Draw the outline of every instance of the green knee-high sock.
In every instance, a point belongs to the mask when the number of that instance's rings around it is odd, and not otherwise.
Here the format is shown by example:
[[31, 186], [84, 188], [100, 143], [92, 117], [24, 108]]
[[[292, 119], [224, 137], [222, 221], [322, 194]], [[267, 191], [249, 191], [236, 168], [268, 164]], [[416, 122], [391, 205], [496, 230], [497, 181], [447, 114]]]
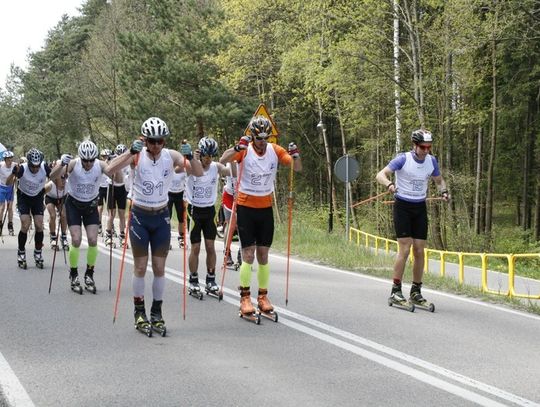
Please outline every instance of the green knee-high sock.
[[259, 289], [267, 289], [269, 284], [270, 270], [269, 264], [268, 263], [266, 264], [259, 264], [257, 276], [258, 278]]
[[69, 251], [69, 259], [70, 267], [73, 268], [77, 268], [78, 264], [80, 249], [79, 247], [75, 247], [71, 244]]
[[87, 265], [92, 266], [94, 266], [96, 263], [98, 253], [98, 249], [97, 246], [89, 246], [87, 252]]
[[250, 287], [251, 277], [251, 269], [252, 265], [245, 262], [244, 261], [240, 267], [239, 275], [240, 273], [240, 285], [243, 287]]

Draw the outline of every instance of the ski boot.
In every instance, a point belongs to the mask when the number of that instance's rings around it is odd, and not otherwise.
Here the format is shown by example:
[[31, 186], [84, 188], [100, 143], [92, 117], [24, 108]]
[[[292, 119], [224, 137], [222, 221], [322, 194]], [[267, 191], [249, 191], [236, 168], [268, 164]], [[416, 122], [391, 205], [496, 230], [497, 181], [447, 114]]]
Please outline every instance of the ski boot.
[[250, 287], [239, 287], [240, 291], [240, 303], [239, 314], [240, 318], [244, 318], [257, 324], [258, 325], [260, 324], [261, 318], [259, 313], [257, 313], [251, 301], [250, 294]]
[[216, 229], [217, 235], [218, 237], [222, 239], [224, 237], [225, 229], [223, 225], [218, 225]]
[[98, 225], [98, 236], [103, 237], [103, 230], [102, 225], [100, 222]]
[[152, 327], [148, 320], [146, 315], [145, 310], [144, 300], [138, 299], [138, 297], [135, 301], [134, 320], [135, 318], [135, 327], [139, 332], [143, 333], [149, 337], [152, 337]]
[[62, 248], [64, 251], [68, 251], [69, 249], [69, 245], [66, 234], [62, 233], [61, 238], [61, 244]]
[[415, 308], [414, 304], [410, 301], [406, 300], [402, 293], [401, 284], [393, 284], [392, 288], [391, 295], [388, 299], [388, 305], [391, 306], [396, 305], [411, 312], [414, 312]]
[[14, 236], [14, 233], [13, 222], [8, 222], [8, 232], [10, 236]]
[[190, 274], [189, 279], [188, 291], [189, 295], [191, 295], [201, 300], [203, 299], [203, 294], [200, 288], [198, 278], [198, 274]]
[[238, 271], [242, 264], [242, 260], [241, 249], [238, 249], [237, 256], [237, 261], [234, 265], [235, 272], [236, 271]]
[[414, 283], [413, 281], [411, 288], [409, 301], [417, 307], [431, 312], [435, 312], [435, 305], [429, 302], [422, 296], [421, 291], [421, 287], [422, 283]]
[[85, 290], [94, 293], [92, 294], [96, 294], [97, 291], [93, 277], [94, 271], [94, 266], [87, 266], [87, 267], [84, 278]]
[[274, 321], [274, 322], [278, 322], [278, 315], [275, 311], [272, 305], [267, 296], [268, 290], [266, 289], [259, 289], [258, 293], [257, 302], [258, 306], [257, 309], [258, 313], [263, 316]]
[[116, 248], [116, 245], [113, 240], [113, 236], [112, 231], [108, 230], [106, 230], [105, 235], [105, 245], [108, 247]]
[[83, 294], [83, 290], [80, 284], [77, 268], [71, 268], [70, 273], [70, 277], [69, 275], [71, 286], [71, 290], [81, 295]]
[[214, 297], [218, 299], [220, 302], [223, 298], [223, 294], [224, 293], [220, 292], [219, 287], [216, 283], [215, 278], [215, 270], [212, 272], [208, 272], [206, 276], [206, 285], [205, 289], [207, 297], [209, 295]]
[[126, 237], [124, 232], [121, 232], [119, 235], [119, 247], [122, 248], [124, 247], [124, 243], [126, 245], [126, 249], [130, 248], [129, 247], [128, 243], [126, 241]]
[[162, 300], [154, 300], [152, 304], [151, 311], [150, 320], [152, 328], [155, 332], [164, 337], [166, 336], [166, 328], [165, 323], [162, 317], [162, 313], [161, 308], [162, 304]]
[[36, 267], [43, 269], [44, 267], [44, 260], [42, 256], [42, 250], [34, 250], [34, 258]]
[[178, 240], [179, 248], [183, 249], [185, 245], [185, 243], [183, 235], [179, 235], [178, 238]]
[[18, 267], [26, 270], [27, 268], [27, 263], [26, 258], [25, 251], [18, 250], [17, 263], [18, 261]]
[[59, 250], [58, 242], [58, 238], [56, 234], [52, 233], [50, 235], [50, 241], [51, 249], [55, 250], [55, 251]]

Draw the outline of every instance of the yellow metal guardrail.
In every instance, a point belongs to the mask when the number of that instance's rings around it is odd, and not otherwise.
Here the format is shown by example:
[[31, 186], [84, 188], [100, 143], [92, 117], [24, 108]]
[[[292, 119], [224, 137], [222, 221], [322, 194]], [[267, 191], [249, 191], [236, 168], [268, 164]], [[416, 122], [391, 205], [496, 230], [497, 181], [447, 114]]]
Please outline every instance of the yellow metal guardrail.
[[[438, 257], [440, 265], [439, 273], [441, 277], [445, 277], [446, 273], [446, 265], [450, 256], [457, 257], [458, 261], [458, 282], [463, 285], [465, 277], [465, 264], [467, 259], [479, 258], [481, 263], [481, 286], [482, 292], [511, 297], [540, 300], [540, 294], [525, 294], [516, 292], [515, 286], [516, 272], [516, 261], [520, 259], [535, 259], [540, 260], [540, 254], [527, 253], [521, 254], [477, 253], [445, 251], [425, 248], [425, 271], [428, 271], [430, 257]], [[349, 241], [355, 241], [357, 245], [363, 244], [367, 248], [374, 248], [376, 256], [383, 247], [386, 254], [390, 254], [390, 246], [395, 247], [395, 252], [397, 252], [399, 247], [397, 241], [371, 234], [351, 227], [349, 230]], [[488, 269], [489, 259], [505, 259], [507, 266], [508, 290], [493, 290], [489, 288], [488, 281]]]

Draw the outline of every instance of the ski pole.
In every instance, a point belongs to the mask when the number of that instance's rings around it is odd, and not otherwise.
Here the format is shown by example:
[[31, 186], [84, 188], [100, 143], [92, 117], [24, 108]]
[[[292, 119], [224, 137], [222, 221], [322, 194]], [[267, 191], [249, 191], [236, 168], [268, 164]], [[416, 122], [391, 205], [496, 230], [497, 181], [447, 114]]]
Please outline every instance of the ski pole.
[[[57, 247], [54, 251], [53, 256], [50, 279], [48, 293], [49, 295], [51, 292], [52, 284], [55, 265], [55, 261], [58, 249], [59, 249], [58, 244], [58, 239], [60, 231], [61, 222], [61, 218], [63, 206], [60, 207], [58, 224], [56, 232], [57, 243]], [[64, 254], [65, 256], [65, 252], [64, 250]]]
[[389, 193], [391, 191], [386, 191], [381, 193], [356, 203], [351, 205], [351, 208], [368, 203], [377, 199]]
[[290, 167], [289, 182], [289, 187], [288, 210], [288, 228], [287, 251], [287, 259], [286, 282], [286, 295], [285, 303], [287, 307], [288, 305], [289, 280], [290, 270], [290, 253], [292, 233], [292, 220], [293, 198], [293, 184], [294, 180], [293, 169], [293, 164], [292, 162]]
[[0, 226], [0, 236], [2, 240], [2, 243], [4, 243], [3, 232], [3, 226], [4, 226], [8, 211], [8, 206], [9, 204], [7, 200], [5, 201], [5, 205], [4, 207], [5, 211], [3, 216], [2, 223]]
[[[183, 306], [182, 310], [183, 314], [183, 320], [187, 319], [186, 318], [186, 294], [187, 296], [186, 290], [187, 266], [187, 206], [187, 202], [184, 198], [183, 203], [184, 212], [183, 210], [183, 233], [184, 237], [183, 254]], [[187, 177], [187, 159], [184, 155], [184, 169]], [[182, 144], [186, 144], [188, 140], [183, 140]], [[185, 190], [184, 194], [187, 192]]]
[[[112, 269], [112, 248], [113, 244], [112, 229], [111, 230], [111, 241], [109, 247], [109, 291], [111, 291]], [[111, 194], [111, 198], [110, 200], [113, 208], [115, 204], [114, 199], [114, 173], [111, 178], [110, 190]], [[112, 214], [112, 209], [109, 210], [108, 206], [109, 201], [108, 196], [108, 192], [110, 191], [107, 191], [107, 203], [106, 201], [107, 208], [108, 212], [109, 211], [108, 216], [109, 218]], [[112, 223], [114, 229], [114, 218], [113, 216]], [[126, 243], [127, 241], [127, 236], [125, 241]], [[107, 233], [107, 230], [104, 232]]]
[[[428, 197], [427, 199], [426, 197], [426, 202], [431, 202], [442, 201], [446, 200], [442, 197]], [[389, 200], [385, 201], [381, 201], [382, 204], [390, 204], [390, 205], [395, 203], [395, 201], [393, 200]]]
[[222, 266], [222, 273], [221, 284], [218, 299], [220, 302], [223, 297], [223, 289], [226, 272], [227, 267], [226, 266], [228, 257], [230, 256], [230, 249], [232, 238], [233, 233], [236, 228], [237, 224], [237, 206], [239, 187], [241, 180], [244, 164], [242, 160], [238, 172], [237, 182], [235, 188], [234, 198], [230, 218], [226, 235], [226, 244], [224, 258]]

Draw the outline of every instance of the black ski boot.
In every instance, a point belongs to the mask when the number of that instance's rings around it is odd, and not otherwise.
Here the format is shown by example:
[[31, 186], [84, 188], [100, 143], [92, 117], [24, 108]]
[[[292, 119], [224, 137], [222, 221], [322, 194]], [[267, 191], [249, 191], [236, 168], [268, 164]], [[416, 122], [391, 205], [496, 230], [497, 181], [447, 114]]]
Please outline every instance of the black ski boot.
[[413, 304], [420, 308], [427, 310], [434, 313], [435, 308], [434, 304], [429, 302], [422, 296], [421, 291], [421, 287], [422, 283], [417, 283], [413, 282], [411, 288], [409, 301]]
[[391, 296], [388, 299], [388, 306], [396, 305], [400, 307], [404, 308], [414, 313], [415, 306], [403, 296], [401, 284], [393, 284], [391, 292]]
[[166, 327], [162, 315], [161, 306], [162, 308], [162, 300], [154, 300], [151, 307], [151, 311], [150, 320], [152, 327], [152, 329], [163, 337], [167, 336], [166, 335]]
[[50, 241], [51, 249], [56, 250], [60, 249], [59, 248], [58, 243], [58, 237], [55, 233], [51, 233], [50, 236]]
[[203, 295], [200, 288], [198, 278], [198, 274], [190, 274], [189, 279], [188, 291], [189, 295], [191, 295], [201, 300], [203, 299]]
[[122, 248], [123, 248], [124, 244], [126, 245], [126, 249], [130, 248], [126, 241], [126, 237], [124, 232], [121, 232], [119, 235], [119, 247]]
[[66, 234], [62, 233], [61, 238], [61, 245], [63, 250], [68, 251], [69, 249], [69, 245]]
[[70, 271], [70, 277], [69, 275], [70, 280], [71, 290], [81, 295], [83, 294], [83, 290], [80, 284], [80, 282], [77, 268], [71, 268]]
[[43, 269], [44, 265], [44, 260], [42, 256], [42, 251], [41, 249], [39, 250], [34, 250], [34, 258], [36, 266], [37, 267], [41, 269]]
[[206, 288], [205, 286], [206, 295], [209, 295], [217, 298], [222, 301], [223, 296], [220, 292], [219, 287], [216, 283], [215, 278], [216, 278], [215, 274], [215, 270], [209, 270], [206, 276]]
[[113, 235], [112, 231], [108, 230], [106, 230], [105, 233], [105, 245], [109, 247], [116, 248], [116, 245], [113, 240]]
[[93, 277], [94, 271], [94, 266], [91, 266], [87, 265], [87, 267], [84, 278], [85, 290], [94, 293], [92, 294], [96, 294], [97, 291]]
[[27, 269], [27, 264], [25, 251], [23, 250], [18, 250], [17, 260], [18, 264], [18, 267], [23, 269]]
[[142, 298], [134, 298], [134, 309], [135, 329], [143, 333], [149, 337], [153, 336], [152, 335], [152, 328], [150, 324], [146, 315], [144, 299]]
[[8, 222], [8, 231], [10, 236], [14, 236], [14, 233], [13, 222]]

